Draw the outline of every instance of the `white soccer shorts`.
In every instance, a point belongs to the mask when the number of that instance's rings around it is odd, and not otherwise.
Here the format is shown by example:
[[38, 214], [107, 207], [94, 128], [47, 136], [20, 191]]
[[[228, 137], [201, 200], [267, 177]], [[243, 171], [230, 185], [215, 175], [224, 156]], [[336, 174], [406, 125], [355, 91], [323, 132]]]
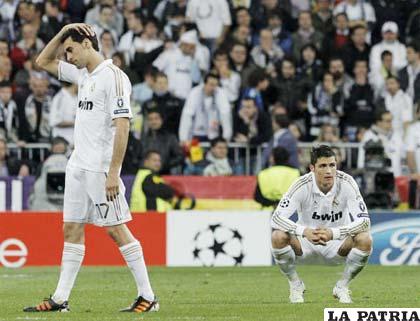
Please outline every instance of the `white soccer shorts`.
[[119, 194], [116, 200], [109, 202], [106, 199], [105, 187], [106, 175], [105, 173], [87, 171], [69, 166], [66, 167], [66, 176], [64, 197], [63, 222], [87, 223], [91, 223], [98, 226], [112, 226], [124, 223], [132, 219], [127, 202], [124, 195], [125, 191], [125, 186], [120, 178]]
[[316, 245], [312, 243], [306, 238], [297, 236], [297, 238], [301, 244], [302, 252], [303, 252], [302, 256], [296, 256], [296, 263], [311, 263], [328, 264], [333, 265], [342, 264], [346, 261], [346, 257], [341, 256], [337, 253], [339, 249], [345, 241], [345, 239], [341, 240], [332, 240], [328, 242], [325, 246], [321, 245]]

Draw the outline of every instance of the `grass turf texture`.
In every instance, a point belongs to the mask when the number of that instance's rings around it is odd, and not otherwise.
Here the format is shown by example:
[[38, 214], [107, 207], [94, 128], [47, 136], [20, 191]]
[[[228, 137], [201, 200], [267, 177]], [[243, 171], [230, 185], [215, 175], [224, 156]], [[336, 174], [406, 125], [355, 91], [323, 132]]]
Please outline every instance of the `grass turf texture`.
[[[17, 270], [0, 268], [0, 321], [25, 320], [58, 320], [85, 321], [96, 320], [100, 321], [129, 320], [207, 320], [222, 321], [226, 320], [303, 321], [314, 321], [323, 320], [323, 308], [328, 307], [345, 307], [332, 298], [332, 289], [341, 272], [344, 267], [310, 266], [301, 266], [297, 269], [307, 288], [304, 304], [292, 305], [288, 303], [288, 284], [276, 267], [248, 268], [243, 267], [231, 268], [167, 268], [155, 267], [149, 269], [152, 283], [161, 303], [161, 312], [144, 315], [119, 313], [119, 309], [131, 304], [136, 295], [134, 282], [128, 269], [121, 267], [82, 267], [70, 300], [71, 313], [22, 313], [22, 307], [33, 305], [54, 291], [58, 279], [59, 267], [26, 268]], [[368, 266], [352, 284], [354, 307], [419, 307], [420, 271], [419, 267], [394, 267]]]

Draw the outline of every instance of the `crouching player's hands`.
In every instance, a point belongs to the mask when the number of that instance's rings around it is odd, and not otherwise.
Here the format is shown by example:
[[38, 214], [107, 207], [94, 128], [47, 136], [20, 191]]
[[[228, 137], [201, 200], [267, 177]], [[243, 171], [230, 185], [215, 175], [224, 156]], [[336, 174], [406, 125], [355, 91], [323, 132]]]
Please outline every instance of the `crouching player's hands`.
[[322, 242], [324, 242], [324, 245], [329, 241], [333, 239], [333, 233], [331, 229], [327, 228], [319, 228], [315, 229], [316, 234], [317, 234]]
[[323, 236], [323, 232], [319, 229], [305, 228], [304, 233], [303, 231], [303, 236], [308, 239], [311, 243], [319, 245], [326, 245], [326, 241], [324, 241]]

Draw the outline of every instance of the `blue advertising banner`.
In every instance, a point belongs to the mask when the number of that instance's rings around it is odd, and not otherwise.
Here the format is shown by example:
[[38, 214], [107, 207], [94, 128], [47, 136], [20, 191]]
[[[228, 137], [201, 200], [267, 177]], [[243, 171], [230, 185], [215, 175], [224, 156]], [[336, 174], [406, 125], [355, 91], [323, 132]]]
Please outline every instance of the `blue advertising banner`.
[[371, 222], [371, 231], [373, 239], [373, 245], [374, 249], [369, 261], [370, 264], [393, 265], [420, 265], [420, 212], [406, 212], [402, 213], [396, 212], [370, 212]]

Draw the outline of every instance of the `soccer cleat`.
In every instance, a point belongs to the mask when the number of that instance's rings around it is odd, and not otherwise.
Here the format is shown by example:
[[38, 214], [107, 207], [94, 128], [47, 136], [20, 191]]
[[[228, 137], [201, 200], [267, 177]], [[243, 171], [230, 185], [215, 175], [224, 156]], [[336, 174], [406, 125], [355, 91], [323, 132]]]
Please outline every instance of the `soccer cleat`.
[[345, 304], [349, 304], [353, 303], [350, 295], [351, 293], [351, 291], [347, 288], [349, 287], [344, 287], [336, 285], [333, 290], [333, 296], [338, 299], [339, 299], [339, 302]]
[[31, 307], [26, 307], [22, 310], [25, 312], [69, 312], [70, 310], [68, 303], [68, 301], [64, 301], [64, 302], [60, 304], [56, 303], [51, 297], [45, 299], [39, 304], [37, 306]]
[[290, 298], [290, 303], [304, 303], [304, 297], [303, 295], [305, 291], [305, 286], [303, 282], [299, 280], [300, 281], [294, 282], [289, 282], [290, 288], [290, 293], [289, 300]]
[[155, 312], [159, 311], [160, 306], [158, 301], [156, 298], [152, 301], [149, 301], [145, 299], [141, 296], [139, 296], [130, 307], [120, 310], [120, 312], [134, 312], [138, 313], [151, 312]]

